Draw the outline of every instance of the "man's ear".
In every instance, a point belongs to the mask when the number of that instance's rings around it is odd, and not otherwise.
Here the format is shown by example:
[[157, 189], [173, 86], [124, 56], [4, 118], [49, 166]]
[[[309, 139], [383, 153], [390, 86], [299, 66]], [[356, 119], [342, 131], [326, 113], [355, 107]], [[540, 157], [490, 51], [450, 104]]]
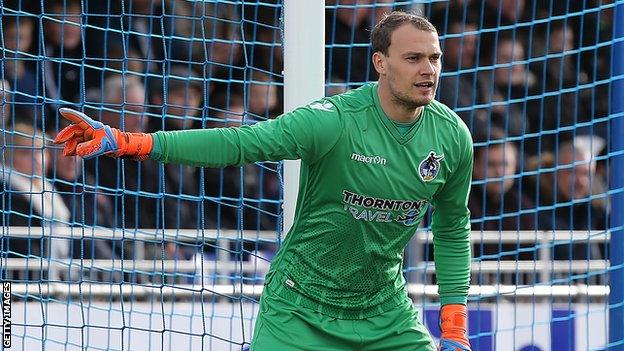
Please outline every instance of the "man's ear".
[[375, 52], [372, 56], [372, 62], [377, 73], [381, 75], [386, 73], [386, 65], [387, 65], [386, 61], [386, 57], [383, 53], [379, 52]]

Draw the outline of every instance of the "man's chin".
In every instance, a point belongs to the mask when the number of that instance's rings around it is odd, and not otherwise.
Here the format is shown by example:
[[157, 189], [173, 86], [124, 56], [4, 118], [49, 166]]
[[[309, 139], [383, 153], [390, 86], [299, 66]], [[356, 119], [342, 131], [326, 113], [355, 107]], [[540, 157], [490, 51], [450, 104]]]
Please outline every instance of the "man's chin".
[[419, 107], [428, 105], [429, 104], [433, 101], [434, 97], [432, 96], [430, 97], [419, 97], [413, 100], [414, 104], [415, 105]]
[[403, 95], [404, 96], [398, 95], [394, 95], [394, 101], [400, 104], [409, 109], [414, 109], [422, 107], [427, 105], [432, 102], [435, 96], [415, 95], [417, 96], [411, 95], [413, 96]]

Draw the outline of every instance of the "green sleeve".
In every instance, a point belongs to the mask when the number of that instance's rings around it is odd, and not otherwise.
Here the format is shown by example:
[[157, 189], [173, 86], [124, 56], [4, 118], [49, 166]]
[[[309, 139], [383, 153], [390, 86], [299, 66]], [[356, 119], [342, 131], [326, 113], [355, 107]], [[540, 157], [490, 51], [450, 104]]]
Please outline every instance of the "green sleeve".
[[315, 162], [328, 152], [336, 143], [342, 131], [341, 120], [336, 109], [330, 102], [317, 103], [296, 109], [273, 120], [260, 122], [254, 125], [231, 128], [202, 129], [166, 132], [160, 131], [153, 134], [154, 144], [150, 158], [166, 163], [175, 163], [218, 168], [233, 165], [238, 166], [259, 161], [277, 161], [285, 159], [300, 159], [310, 164]]
[[470, 280], [471, 247], [470, 242], [470, 213], [467, 206], [473, 165], [473, 153], [472, 142], [469, 132], [462, 123], [456, 136], [459, 142], [458, 153], [460, 157], [455, 168], [451, 170], [451, 175], [445, 185], [433, 198], [434, 213], [432, 219], [432, 229], [434, 237], [434, 256], [438, 288], [441, 304], [466, 304]]

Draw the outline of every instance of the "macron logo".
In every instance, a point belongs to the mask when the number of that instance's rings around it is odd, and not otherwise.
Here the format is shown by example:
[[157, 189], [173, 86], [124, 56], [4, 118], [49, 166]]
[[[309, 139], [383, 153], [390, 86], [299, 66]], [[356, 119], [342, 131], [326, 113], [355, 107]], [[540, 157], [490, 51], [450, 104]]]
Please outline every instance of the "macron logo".
[[355, 153], [352, 153], [351, 157], [351, 161], [352, 160], [359, 162], [370, 164], [375, 164], [386, 165], [386, 158], [379, 156], [366, 156]]

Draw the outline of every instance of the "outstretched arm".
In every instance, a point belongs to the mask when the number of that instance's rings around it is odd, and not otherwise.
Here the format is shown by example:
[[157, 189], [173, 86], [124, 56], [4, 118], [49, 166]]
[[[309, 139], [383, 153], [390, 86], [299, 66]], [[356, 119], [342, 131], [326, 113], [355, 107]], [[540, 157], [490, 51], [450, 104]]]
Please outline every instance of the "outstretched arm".
[[151, 158], [166, 163], [179, 163], [197, 166], [218, 167], [244, 164], [261, 161], [271, 161], [300, 158], [309, 163], [313, 163], [329, 151], [337, 141], [342, 131], [341, 121], [335, 108], [322, 110], [314, 109], [310, 105], [281, 116], [274, 120], [264, 121], [251, 126], [232, 128], [201, 129], [147, 134], [139, 133], [125, 133], [94, 120], [80, 112], [64, 108], [60, 110], [62, 116], [70, 120], [73, 124], [61, 131], [54, 142], [65, 144], [65, 155], [78, 155], [84, 158], [90, 158], [101, 155], [119, 156], [128, 156], [139, 159]]

